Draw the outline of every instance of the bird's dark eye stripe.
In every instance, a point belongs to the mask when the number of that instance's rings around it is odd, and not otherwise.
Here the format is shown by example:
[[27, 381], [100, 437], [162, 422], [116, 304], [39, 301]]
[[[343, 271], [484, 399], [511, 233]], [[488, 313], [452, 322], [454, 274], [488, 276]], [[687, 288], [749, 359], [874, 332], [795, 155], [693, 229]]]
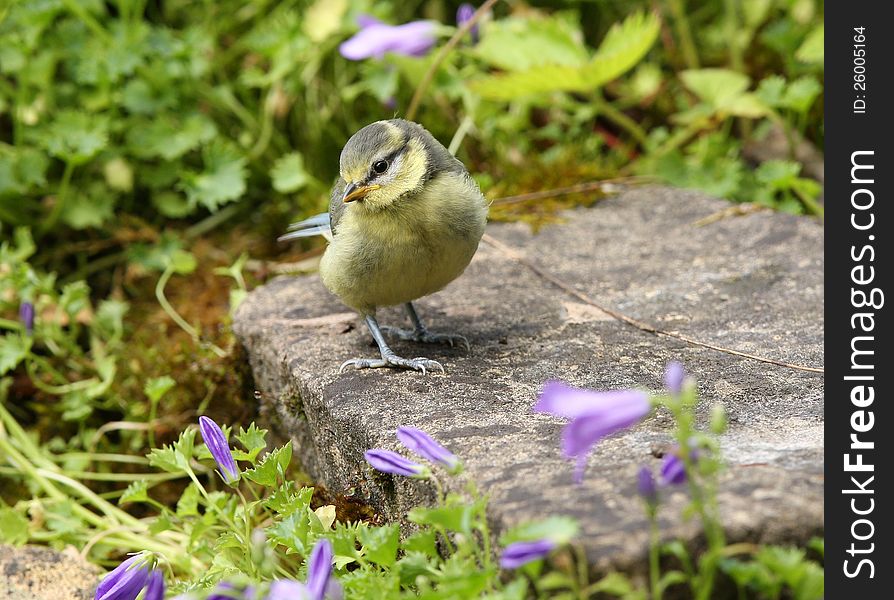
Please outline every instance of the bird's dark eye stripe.
[[[395, 159], [406, 151], [407, 146], [405, 144], [404, 146], [384, 157], [374, 162], [371, 167], [371, 172], [373, 177], [384, 173], [393, 163]], [[385, 168], [380, 171], [376, 168], [383, 162], [385, 163]]]

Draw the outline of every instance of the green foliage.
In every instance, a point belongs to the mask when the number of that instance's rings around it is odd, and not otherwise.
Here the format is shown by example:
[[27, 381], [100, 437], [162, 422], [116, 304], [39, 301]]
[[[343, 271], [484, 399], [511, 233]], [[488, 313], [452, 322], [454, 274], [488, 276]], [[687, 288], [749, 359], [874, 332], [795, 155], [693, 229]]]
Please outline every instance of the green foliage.
[[117, 372], [117, 351], [122, 344], [123, 322], [129, 305], [119, 300], [109, 299], [94, 304], [90, 297], [90, 289], [83, 280], [59, 285], [55, 275], [35, 270], [28, 261], [37, 250], [29, 229], [22, 227], [15, 230], [11, 240], [0, 242], [0, 290], [0, 315], [17, 315], [24, 304], [32, 305], [35, 316], [33, 330], [28, 332], [24, 323], [10, 319], [0, 319], [0, 326], [5, 332], [0, 339], [0, 376], [22, 365], [37, 388], [49, 396], [58, 398], [62, 418], [71, 421], [85, 419], [94, 409], [107, 406], [105, 395]]
[[[478, 52], [483, 58], [496, 65], [515, 72], [505, 75], [495, 75], [474, 80], [470, 84], [471, 89], [485, 98], [499, 100], [510, 100], [529, 94], [558, 91], [592, 91], [615, 79], [633, 67], [640, 61], [657, 39], [660, 23], [653, 13], [635, 13], [611, 29], [594, 55], [589, 59], [571, 31], [559, 27], [560, 19], [527, 20], [495, 24], [496, 35], [487, 34]], [[519, 52], [519, 39], [524, 39], [526, 52]]]
[[[260, 252], [290, 218], [324, 208], [342, 144], [359, 126], [402, 114], [435, 58], [388, 54], [380, 60], [346, 61], [337, 46], [357, 30], [355, 16], [369, 11], [395, 25], [443, 10], [437, 2], [374, 4], [363, 0], [286, 0], [265, 6], [229, 0], [204, 4], [40, 0], [8, 3], [0, 11], [0, 436], [0, 461], [24, 499], [0, 506], [0, 542], [87, 546], [93, 560], [116, 559], [122, 549], [150, 549], [166, 560], [179, 590], [207, 590], [221, 577], [261, 582], [283, 574], [304, 577], [304, 559], [316, 541], [325, 536], [335, 545], [335, 569], [348, 597], [513, 599], [596, 595], [643, 599], [648, 592], [621, 573], [586, 582], [566, 553], [549, 568], [539, 560], [510, 575], [494, 565], [484, 499], [473, 487], [408, 512], [416, 530], [336, 521], [334, 506], [312, 506], [313, 491], [290, 480], [291, 444], [267, 452], [266, 432], [253, 424], [230, 435], [244, 469], [239, 493], [215, 490], [209, 452], [187, 428], [175, 442], [151, 450], [144, 461], [135, 456], [170, 426], [157, 412], [173, 395], [188, 396], [177, 370], [145, 373], [127, 353], [130, 333], [148, 313], [142, 296], [149, 277], [162, 312], [188, 335], [186, 346], [169, 359], [195, 368], [199, 360], [221, 361], [231, 350], [175, 309], [175, 287], [211, 271], [230, 280], [229, 311], [234, 312], [250, 289], [243, 273]], [[508, 194], [542, 185], [545, 172], [563, 185], [577, 183], [581, 173], [644, 174], [727, 198], [796, 213], [822, 214], [821, 187], [800, 161], [799, 145], [822, 147], [823, 5], [809, 0], [739, 2], [706, 2], [678, 17], [663, 3], [558, 3], [556, 10], [502, 2], [481, 26], [481, 42], [462, 41], [435, 72], [417, 118], [446, 143], [455, 134], [460, 156], [484, 185]], [[716, 536], [706, 560], [674, 541], [659, 548], [680, 567], [659, 574], [654, 590], [685, 586], [701, 594], [722, 571], [746, 596], [816, 598], [823, 594], [822, 568], [800, 550], [766, 547], [746, 558], [722, 556]], [[577, 524], [559, 516], [503, 533], [501, 544], [547, 538], [561, 546], [575, 543]], [[705, 523], [718, 525], [709, 500], [720, 452], [699, 465]], [[758, 161], [750, 151], [770, 131], [782, 132], [785, 150]], [[213, 269], [204, 265], [200, 245], [211, 244], [221, 259]], [[246, 226], [258, 234], [231, 248], [232, 233]], [[35, 309], [33, 330], [17, 315], [27, 305]], [[123, 490], [98, 483], [106, 477], [129, 484]], [[439, 44], [451, 33], [449, 18], [443, 18]], [[23, 429], [6, 406], [25, 411]], [[691, 432], [681, 404], [679, 430]], [[205, 405], [215, 384], [205, 381]], [[116, 387], [130, 379], [130, 395]], [[810, 548], [822, 558], [821, 539]]]

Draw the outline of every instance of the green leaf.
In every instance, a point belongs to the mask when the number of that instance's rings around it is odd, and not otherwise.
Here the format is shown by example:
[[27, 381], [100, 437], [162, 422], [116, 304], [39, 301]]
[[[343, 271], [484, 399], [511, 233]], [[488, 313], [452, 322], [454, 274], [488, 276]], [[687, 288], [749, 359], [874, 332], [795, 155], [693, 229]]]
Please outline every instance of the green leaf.
[[304, 32], [313, 42], [318, 43], [323, 41], [339, 29], [348, 7], [346, 0], [317, 0], [305, 11], [303, 28]]
[[247, 430], [241, 427], [235, 438], [247, 449], [248, 453], [243, 453], [239, 460], [245, 460], [254, 463], [256, 458], [260, 451], [266, 448], [266, 440], [267, 430], [258, 428], [253, 421]]
[[791, 187], [798, 175], [801, 169], [801, 165], [793, 161], [775, 160], [769, 160], [762, 163], [755, 171], [756, 178], [760, 182], [775, 189], [785, 189]]
[[819, 23], [808, 35], [795, 53], [795, 58], [802, 62], [824, 65], [824, 23]]
[[27, 519], [13, 508], [2, 506], [0, 509], [0, 542], [17, 546], [25, 544], [29, 538], [29, 523]]
[[822, 92], [822, 87], [814, 77], [810, 76], [804, 76], [790, 83], [787, 88], [782, 101], [784, 105], [799, 113], [806, 113], [810, 108], [815, 100]]
[[184, 172], [180, 186], [186, 193], [190, 203], [194, 205], [198, 204], [213, 212], [222, 205], [238, 199], [245, 193], [247, 172], [245, 168], [246, 160], [239, 151], [229, 144], [217, 140], [203, 150], [204, 171], [198, 173], [188, 171]]
[[194, 444], [194, 440], [196, 433], [196, 428], [187, 428], [180, 435], [177, 442], [172, 445], [166, 445], [160, 449], [153, 449], [148, 456], [150, 466], [156, 467], [165, 471], [177, 473], [190, 471], [189, 461], [193, 454]]
[[416, 506], [408, 514], [408, 518], [411, 522], [422, 525], [428, 525], [445, 528], [449, 531], [471, 534], [474, 517], [478, 509], [475, 505], [466, 503], [457, 497], [449, 497], [444, 505], [433, 507]]
[[800, 580], [794, 589], [796, 600], [819, 600], [824, 598], [824, 569], [817, 564], [812, 562], [807, 562], [804, 566], [803, 573]]
[[783, 96], [785, 92], [786, 82], [782, 76], [778, 75], [773, 75], [762, 80], [758, 86], [756, 93], [759, 98], [766, 104], [772, 107], [779, 107], [782, 103]]
[[275, 512], [284, 515], [297, 511], [305, 511], [309, 509], [310, 504], [313, 493], [313, 488], [307, 487], [303, 487], [297, 491], [294, 490], [294, 482], [290, 481], [286, 481], [277, 488], [268, 498], [263, 501], [263, 506], [269, 508]]
[[761, 101], [757, 95], [746, 92], [732, 99], [722, 107], [726, 116], [732, 116], [756, 119], [768, 115], [770, 111], [769, 107]]
[[687, 70], [680, 73], [680, 77], [686, 87], [702, 100], [715, 108], [719, 108], [734, 100], [748, 89], [750, 82], [749, 76], [732, 70], [716, 68]]
[[110, 188], [117, 191], [128, 192], [132, 191], [134, 178], [133, 169], [128, 161], [121, 157], [117, 157], [106, 162], [103, 167], [103, 172], [106, 182]]
[[410, 585], [414, 584], [419, 576], [426, 577], [430, 577], [435, 568], [434, 561], [435, 552], [430, 553], [417, 551], [406, 551], [402, 557], [397, 561], [396, 566], [400, 574], [401, 582], [404, 585]]
[[72, 228], [80, 230], [99, 227], [114, 216], [115, 198], [103, 184], [92, 184], [82, 192], [73, 192], [67, 200], [61, 214], [61, 219]]
[[531, 94], [559, 91], [573, 91], [584, 92], [593, 90], [615, 79], [636, 65], [645, 55], [657, 39], [660, 23], [654, 13], [634, 13], [609, 31], [599, 49], [590, 61], [579, 65], [555, 64], [540, 64], [526, 70], [503, 75], [495, 75], [477, 79], [468, 83], [471, 89], [484, 97], [497, 100], [508, 100]]
[[198, 509], [198, 503], [200, 495], [199, 489], [194, 483], [190, 483], [177, 501], [176, 510], [177, 517], [196, 516], [199, 514]]
[[38, 134], [38, 138], [49, 153], [63, 160], [77, 165], [85, 163], [106, 146], [108, 141], [108, 125], [106, 120], [97, 116], [71, 110], [64, 110], [59, 112], [49, 128]]
[[22, 361], [26, 358], [31, 347], [32, 341], [31, 337], [21, 334], [15, 334], [7, 332], [0, 339], [0, 375], [3, 375], [12, 370]]
[[152, 195], [152, 203], [155, 207], [163, 216], [174, 219], [182, 218], [192, 213], [196, 208], [182, 195], [172, 191], [161, 191]]
[[813, 537], [808, 543], [808, 547], [818, 553], [821, 559], [825, 558], [824, 557], [824, 538], [820, 537]]
[[151, 378], [144, 384], [144, 392], [151, 402], [157, 402], [172, 388], [176, 385], [175, 380], [167, 375]]
[[420, 529], [404, 539], [401, 545], [403, 550], [408, 553], [413, 552], [420, 552], [432, 556], [437, 555], [437, 535], [433, 530], [427, 529]]
[[212, 120], [204, 114], [196, 113], [180, 119], [168, 115], [149, 121], [139, 122], [128, 131], [127, 139], [130, 150], [137, 156], [145, 158], [162, 158], [166, 160], [173, 160], [211, 140], [217, 135], [217, 129]]
[[277, 543], [285, 546], [289, 551], [301, 554], [306, 555], [308, 551], [308, 534], [310, 530], [309, 521], [307, 517], [309, 510], [297, 510], [267, 529], [266, 530], [268, 538]]
[[167, 510], [158, 515], [154, 520], [152, 520], [149, 526], [149, 533], [153, 535], [157, 535], [162, 532], [170, 530], [173, 528], [173, 524]]
[[501, 538], [501, 543], [505, 545], [520, 541], [532, 541], [542, 539], [549, 539], [557, 545], [563, 545], [569, 543], [579, 533], [579, 525], [575, 519], [565, 516], [553, 516], [542, 520], [525, 524], [515, 527], [505, 533]]
[[399, 543], [399, 527], [395, 524], [384, 526], [366, 528], [359, 530], [359, 540], [363, 546], [362, 552], [367, 559], [385, 568], [391, 567], [396, 562]]
[[633, 585], [625, 574], [613, 572], [605, 576], [588, 589], [593, 593], [600, 592], [610, 594], [617, 596], [625, 596], [629, 594], [633, 591]]
[[480, 41], [474, 49], [475, 54], [484, 61], [499, 68], [512, 71], [524, 71], [536, 66], [547, 65], [581, 66], [587, 59], [587, 53], [583, 43], [578, 19], [564, 18], [556, 16], [550, 18], [542, 17], [536, 18], [512, 17], [495, 21], [488, 24]]
[[265, 455], [261, 461], [255, 468], [244, 471], [243, 476], [251, 481], [268, 487], [272, 487], [276, 485], [278, 475], [284, 475], [285, 471], [290, 463], [292, 452], [291, 441], [288, 441], [284, 446], [277, 448]]
[[183, 275], [192, 273], [197, 268], [197, 260], [193, 254], [187, 251], [179, 249], [175, 249], [169, 256], [170, 265], [173, 269], [175, 273]]
[[297, 152], [292, 152], [277, 159], [270, 173], [273, 183], [274, 189], [281, 193], [286, 193], [295, 191], [305, 186], [308, 182], [309, 178], [304, 168], [303, 159], [302, 155]]
[[128, 303], [120, 300], [110, 298], [101, 301], [96, 311], [95, 317], [92, 324], [92, 330], [99, 334], [105, 341], [119, 341], [123, 334], [123, 323], [124, 317], [129, 309]]
[[138, 480], [130, 483], [118, 500], [118, 504], [121, 505], [134, 502], [144, 502], [149, 499], [148, 492], [148, 482], [144, 480]]

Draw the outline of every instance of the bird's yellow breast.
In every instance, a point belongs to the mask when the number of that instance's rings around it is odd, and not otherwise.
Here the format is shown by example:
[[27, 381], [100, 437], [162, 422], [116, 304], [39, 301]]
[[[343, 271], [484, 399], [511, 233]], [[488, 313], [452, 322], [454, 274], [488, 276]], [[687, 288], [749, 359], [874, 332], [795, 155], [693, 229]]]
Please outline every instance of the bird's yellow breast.
[[349, 206], [339, 221], [336, 235], [323, 256], [320, 271], [324, 284], [346, 304], [366, 314], [373, 314], [376, 307], [405, 303], [440, 290], [463, 272], [476, 250], [486, 225], [487, 204], [477, 187], [465, 174], [443, 173], [428, 182], [418, 194], [401, 199], [385, 210], [369, 210], [360, 204]]

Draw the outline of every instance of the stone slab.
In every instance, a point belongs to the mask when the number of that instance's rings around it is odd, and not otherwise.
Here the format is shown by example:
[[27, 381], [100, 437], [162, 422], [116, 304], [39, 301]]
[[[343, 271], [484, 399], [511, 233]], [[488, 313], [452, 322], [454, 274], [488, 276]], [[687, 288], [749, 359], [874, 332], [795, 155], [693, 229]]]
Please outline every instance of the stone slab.
[[[446, 289], [417, 303], [421, 315], [433, 331], [461, 332], [471, 340], [471, 351], [394, 342], [395, 352], [407, 356], [425, 355], [446, 365], [446, 376], [382, 370], [337, 372], [344, 359], [377, 354], [364, 325], [324, 289], [317, 276], [277, 278], [251, 292], [238, 311], [234, 326], [249, 355], [258, 388], [264, 391], [261, 410], [276, 430], [292, 439], [307, 471], [331, 489], [365, 499], [389, 518], [400, 519], [410, 507], [433, 496], [428, 485], [373, 473], [363, 460], [364, 450], [374, 447], [398, 448], [393, 431], [402, 424], [423, 428], [457, 453], [466, 463], [468, 472], [491, 497], [491, 515], [496, 529], [554, 514], [569, 514], [582, 522], [582, 540], [595, 570], [641, 569], [646, 559], [647, 525], [635, 493], [635, 474], [640, 463], [659, 465], [652, 451], [671, 442], [669, 415], [659, 412], [631, 430], [601, 443], [591, 457], [584, 484], [572, 484], [572, 466], [560, 455], [561, 420], [530, 411], [545, 380], [556, 379], [595, 389], [637, 387], [659, 390], [665, 363], [680, 359], [699, 384], [701, 422], [714, 402], [725, 405], [731, 425], [721, 441], [728, 464], [719, 490], [723, 519], [730, 539], [763, 542], [803, 541], [823, 531], [823, 376], [741, 358], [642, 332], [569, 295], [493, 247], [483, 243], [465, 274]], [[795, 364], [823, 365], [823, 229], [816, 220], [764, 211], [698, 225], [699, 220], [728, 208], [729, 203], [678, 189], [649, 187], [631, 190], [586, 209], [566, 213], [564, 224], [546, 226], [535, 234], [523, 224], [490, 224], [488, 234], [524, 255], [526, 259], [595, 300], [640, 320], [705, 341]], [[698, 525], [679, 516], [686, 496], [674, 491], [661, 515], [664, 535], [699, 542]], [[379, 322], [408, 325], [399, 309], [380, 312]]]
[[81, 557], [74, 547], [69, 547], [61, 552], [47, 547], [35, 546], [14, 547], [7, 545], [0, 545], [0, 600], [91, 600], [100, 579], [101, 570]]

